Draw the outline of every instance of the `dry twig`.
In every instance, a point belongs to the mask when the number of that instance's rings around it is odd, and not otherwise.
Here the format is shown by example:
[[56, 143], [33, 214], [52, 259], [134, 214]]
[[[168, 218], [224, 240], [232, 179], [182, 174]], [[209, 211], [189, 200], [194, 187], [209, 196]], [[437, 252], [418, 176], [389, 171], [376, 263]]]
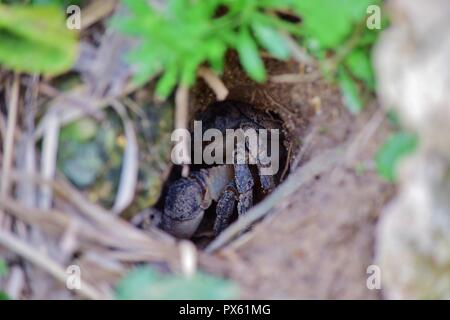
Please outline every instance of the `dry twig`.
[[[68, 275], [62, 267], [51, 259], [30, 246], [15, 236], [11, 233], [4, 230], [0, 230], [0, 244], [11, 251], [16, 253], [25, 258], [34, 264], [46, 271], [62, 283], [66, 284], [67, 277]], [[98, 291], [88, 283], [83, 282], [81, 288], [73, 293], [78, 293], [86, 298], [93, 299], [107, 299], [108, 297]]]
[[[188, 127], [189, 115], [188, 117], [189, 107], [189, 91], [188, 87], [184, 85], [180, 85], [177, 90], [175, 100], [176, 105], [175, 118], [175, 129], [187, 129]], [[183, 157], [176, 160], [177, 163], [183, 163], [182, 176], [187, 177], [189, 174], [189, 168], [188, 164], [190, 164], [190, 152], [188, 152], [190, 148], [188, 139], [185, 136], [183, 139], [184, 144], [183, 147]], [[180, 155], [176, 154], [177, 158]]]
[[202, 67], [200, 67], [198, 71], [199, 76], [204, 79], [204, 80], [207, 84], [214, 92], [216, 96], [219, 101], [223, 100], [228, 96], [229, 92], [225, 85], [219, 77], [208, 68]]
[[[13, 163], [14, 145], [14, 135], [17, 124], [18, 103], [19, 95], [19, 80], [20, 76], [16, 73], [14, 76], [13, 81], [10, 97], [8, 109], [8, 115], [6, 131], [3, 148], [4, 151], [2, 163], [1, 181], [0, 190], [0, 198], [1, 198], [9, 194], [10, 183], [10, 172], [12, 168]], [[6, 223], [7, 219], [4, 213], [0, 209], [0, 227]]]

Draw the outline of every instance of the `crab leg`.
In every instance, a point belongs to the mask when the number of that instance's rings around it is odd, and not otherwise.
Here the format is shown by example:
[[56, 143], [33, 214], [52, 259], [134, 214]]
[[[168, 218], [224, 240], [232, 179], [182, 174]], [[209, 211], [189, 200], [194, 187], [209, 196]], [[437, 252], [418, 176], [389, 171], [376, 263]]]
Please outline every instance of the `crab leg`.
[[213, 229], [216, 236], [221, 232], [227, 227], [228, 227], [230, 223], [230, 219], [234, 211], [237, 199], [237, 195], [238, 193], [234, 181], [230, 181], [227, 187], [218, 201], [216, 208], [216, 218]]
[[253, 189], [254, 183], [252, 175], [249, 168], [247, 164], [235, 164], [234, 168], [235, 170], [235, 177], [236, 187], [239, 194], [238, 207], [237, 205], [239, 215], [243, 215], [249, 210], [253, 203]]
[[[274, 175], [264, 175], [261, 173], [263, 168], [267, 168], [271, 165], [267, 150], [268, 149], [267, 140], [267, 135], [260, 132], [258, 138], [258, 147], [255, 151], [255, 146], [250, 146], [248, 141], [245, 142], [246, 149], [248, 150], [249, 163], [254, 163], [257, 167], [261, 185], [262, 189], [267, 193], [271, 191], [275, 186]], [[250, 124], [243, 124], [242, 127], [244, 130], [252, 128]], [[264, 135], [265, 139], [262, 139], [262, 135]]]

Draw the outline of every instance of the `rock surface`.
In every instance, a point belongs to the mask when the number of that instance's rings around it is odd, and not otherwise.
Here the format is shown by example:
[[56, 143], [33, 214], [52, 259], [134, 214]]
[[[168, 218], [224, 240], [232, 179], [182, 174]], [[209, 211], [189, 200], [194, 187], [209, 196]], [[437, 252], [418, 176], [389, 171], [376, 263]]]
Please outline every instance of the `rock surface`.
[[382, 282], [383, 292], [386, 298], [403, 299], [435, 298], [442, 299], [450, 299], [450, 125], [450, 100], [448, 96], [450, 89], [450, 2], [443, 0], [415, 2], [404, 0], [389, 1], [389, 10], [392, 14], [391, 26], [383, 35], [376, 49], [375, 60], [379, 86], [379, 96], [385, 108], [394, 107], [407, 128], [418, 134], [420, 147], [414, 156], [401, 164], [398, 196], [385, 210], [378, 226], [376, 258], [382, 271]]

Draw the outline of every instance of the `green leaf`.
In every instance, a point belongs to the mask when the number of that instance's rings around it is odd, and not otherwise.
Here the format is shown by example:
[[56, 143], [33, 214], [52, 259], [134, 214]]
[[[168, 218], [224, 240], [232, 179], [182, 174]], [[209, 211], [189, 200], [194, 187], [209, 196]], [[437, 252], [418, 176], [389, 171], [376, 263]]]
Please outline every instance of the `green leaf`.
[[239, 54], [241, 64], [242, 64], [245, 70], [250, 76], [253, 80], [260, 82], [264, 81], [266, 78], [265, 68], [257, 47], [249, 32], [245, 27], [240, 32], [238, 41], [237, 46], [237, 50]]
[[56, 6], [25, 6], [13, 5], [9, 6], [0, 4], [0, 62], [13, 70], [21, 72], [42, 73], [51, 75], [60, 73], [69, 69], [75, 61], [77, 54], [77, 33], [67, 28], [65, 22], [65, 15], [63, 9]]
[[365, 82], [369, 89], [374, 89], [374, 75], [370, 57], [368, 53], [362, 50], [353, 50], [347, 57], [345, 61], [346, 64], [354, 76], [355, 76]]
[[116, 291], [116, 299], [156, 299], [161, 300], [176, 299], [236, 299], [238, 294], [237, 287], [234, 283], [221, 278], [202, 273], [197, 273], [191, 277], [169, 274], [163, 274], [150, 267], [139, 267], [129, 272], [124, 278], [119, 281]]
[[322, 48], [334, 48], [340, 45], [343, 41], [352, 31], [355, 24], [363, 20], [366, 15], [366, 9], [368, 5], [379, 3], [375, 0], [343, 0], [339, 1], [333, 0], [316, 0], [312, 1], [296, 1], [295, 5], [298, 11], [302, 16], [304, 21], [303, 26], [305, 34], [317, 40]]
[[379, 174], [381, 176], [389, 181], [395, 181], [396, 177], [396, 168], [399, 161], [405, 156], [411, 153], [416, 149], [418, 142], [417, 136], [411, 133], [407, 132], [397, 132], [389, 137], [385, 143], [381, 147], [377, 153], [375, 158], [377, 171]]
[[156, 92], [159, 97], [164, 98], [168, 96], [176, 85], [177, 83], [177, 69], [175, 66], [171, 66], [163, 75], [161, 79], [157, 82]]
[[8, 272], [8, 267], [6, 261], [4, 259], [0, 258], [0, 277], [1, 277], [7, 274]]
[[254, 22], [252, 25], [253, 30], [260, 44], [265, 48], [275, 57], [282, 60], [289, 58], [290, 54], [290, 50], [288, 45], [281, 35], [274, 29], [268, 26], [258, 22]]
[[387, 111], [386, 116], [389, 123], [389, 124], [395, 128], [400, 128], [401, 124], [400, 118], [398, 114], [394, 109], [391, 109]]
[[355, 82], [345, 70], [345, 69], [341, 68], [338, 75], [338, 81], [341, 91], [343, 97], [344, 103], [347, 108], [351, 113], [356, 114], [361, 111], [363, 107], [363, 103], [360, 97], [358, 88]]
[[5, 292], [1, 291], [0, 292], [0, 300], [10, 300], [10, 298]]

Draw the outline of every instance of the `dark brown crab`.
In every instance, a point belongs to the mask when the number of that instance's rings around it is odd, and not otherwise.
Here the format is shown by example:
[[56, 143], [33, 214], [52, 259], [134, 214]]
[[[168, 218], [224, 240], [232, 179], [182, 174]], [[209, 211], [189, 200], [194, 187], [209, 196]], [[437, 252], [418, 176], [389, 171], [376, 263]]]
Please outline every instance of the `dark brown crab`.
[[[169, 185], [165, 200], [161, 226], [166, 231], [180, 238], [189, 238], [193, 236], [204, 216], [205, 210], [209, 208], [214, 200], [216, 203], [216, 217], [214, 225], [214, 233], [217, 235], [229, 225], [231, 218], [237, 206], [238, 216], [244, 215], [253, 204], [255, 182], [249, 163], [241, 164], [235, 163], [233, 164], [217, 165], [192, 172], [189, 177], [177, 180]], [[281, 122], [268, 114], [256, 111], [252, 106], [240, 102], [228, 101], [213, 103], [200, 118], [203, 124], [203, 132], [210, 128], [215, 128], [225, 133], [227, 129], [277, 129], [281, 131]], [[269, 193], [275, 186], [278, 175], [261, 175], [261, 170], [264, 166], [262, 159], [262, 154], [267, 154], [267, 150], [263, 150], [264, 152], [253, 155], [259, 178], [259, 185], [263, 194]], [[248, 152], [247, 157], [251, 157], [252, 153]], [[248, 140], [245, 147], [248, 148]], [[263, 162], [267, 165], [267, 159]]]

